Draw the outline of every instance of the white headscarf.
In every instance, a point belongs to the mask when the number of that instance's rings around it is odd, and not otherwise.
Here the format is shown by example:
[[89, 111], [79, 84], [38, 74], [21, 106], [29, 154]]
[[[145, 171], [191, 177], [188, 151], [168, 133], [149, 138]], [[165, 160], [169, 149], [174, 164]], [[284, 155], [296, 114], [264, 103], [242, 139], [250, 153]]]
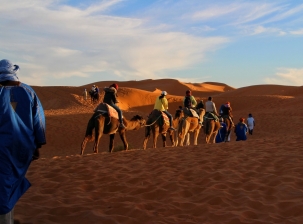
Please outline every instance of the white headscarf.
[[16, 74], [19, 70], [19, 66], [17, 65], [13, 65], [9, 60], [5, 59], [4, 59], [0, 61], [0, 82], [5, 81], [19, 81], [19, 79]]

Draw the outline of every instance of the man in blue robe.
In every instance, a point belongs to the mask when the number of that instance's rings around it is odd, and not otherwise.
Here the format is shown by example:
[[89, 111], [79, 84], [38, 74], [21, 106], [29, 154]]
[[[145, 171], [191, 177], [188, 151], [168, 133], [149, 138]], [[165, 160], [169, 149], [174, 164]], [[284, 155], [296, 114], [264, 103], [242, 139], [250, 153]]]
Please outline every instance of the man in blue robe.
[[235, 131], [236, 137], [237, 135], [236, 141], [243, 141], [247, 140], [247, 136], [246, 135], [248, 131], [248, 127], [247, 126], [244, 122], [245, 119], [244, 118], [240, 118], [239, 122], [235, 127]]
[[225, 137], [227, 133], [227, 127], [225, 123], [223, 122], [223, 118], [220, 118], [220, 122], [221, 128], [219, 130], [215, 140], [216, 143], [220, 143], [225, 141]]
[[0, 223], [10, 224], [14, 223], [13, 216], [13, 209], [18, 200], [27, 190], [30, 186], [29, 182], [25, 177], [27, 171], [32, 160], [39, 158], [39, 148], [46, 143], [45, 132], [45, 117], [43, 108], [34, 90], [29, 86], [20, 82], [16, 74], [20, 67], [12, 64], [9, 60], [4, 59], [0, 61]]

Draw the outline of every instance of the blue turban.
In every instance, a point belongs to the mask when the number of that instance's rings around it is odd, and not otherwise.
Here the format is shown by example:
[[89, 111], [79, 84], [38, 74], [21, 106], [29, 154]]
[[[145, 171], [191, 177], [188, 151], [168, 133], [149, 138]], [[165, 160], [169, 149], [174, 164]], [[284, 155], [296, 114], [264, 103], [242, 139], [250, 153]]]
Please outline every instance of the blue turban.
[[16, 74], [18, 72], [19, 68], [19, 66], [18, 65], [14, 65], [8, 60], [4, 59], [0, 61], [0, 82], [5, 81], [19, 81], [19, 79]]

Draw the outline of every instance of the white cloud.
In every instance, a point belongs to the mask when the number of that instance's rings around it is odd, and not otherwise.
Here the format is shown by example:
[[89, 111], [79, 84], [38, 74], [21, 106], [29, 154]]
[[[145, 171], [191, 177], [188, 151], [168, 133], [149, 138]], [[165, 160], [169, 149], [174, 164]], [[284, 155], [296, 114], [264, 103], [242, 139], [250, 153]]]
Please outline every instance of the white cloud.
[[290, 31], [291, 34], [296, 35], [303, 35], [303, 27], [302, 29]]
[[96, 6], [83, 9], [66, 6], [56, 5], [56, 1], [30, 1], [29, 7], [20, 0], [15, 2], [5, 1], [9, 11], [2, 8], [0, 15], [0, 29], [7, 32], [2, 32], [0, 46], [4, 55], [14, 54], [14, 63], [19, 63], [22, 71], [20, 79], [34, 85], [49, 85], [45, 82], [51, 77], [55, 80], [70, 77], [89, 77], [93, 74], [104, 74], [100, 79], [135, 79], [157, 78], [159, 73], [185, 67], [203, 61], [207, 52], [216, 50], [222, 44], [228, 42], [227, 38], [221, 37], [210, 37], [206, 38], [193, 36], [182, 32], [166, 32], [144, 26], [144, 20], [139, 18], [124, 18], [99, 14], [95, 13], [103, 11], [120, 1], [111, 1], [103, 2]]
[[290, 86], [302, 86], [303, 84], [303, 68], [279, 68], [277, 73], [276, 73], [274, 77], [270, 77], [265, 79], [265, 82], [269, 84], [292, 85]]
[[265, 27], [260, 25], [254, 26], [255, 25], [251, 26], [246, 26], [241, 28], [243, 33], [246, 35], [253, 35], [266, 34], [270, 34], [285, 35], [286, 33], [286, 32], [277, 28], [269, 27]]

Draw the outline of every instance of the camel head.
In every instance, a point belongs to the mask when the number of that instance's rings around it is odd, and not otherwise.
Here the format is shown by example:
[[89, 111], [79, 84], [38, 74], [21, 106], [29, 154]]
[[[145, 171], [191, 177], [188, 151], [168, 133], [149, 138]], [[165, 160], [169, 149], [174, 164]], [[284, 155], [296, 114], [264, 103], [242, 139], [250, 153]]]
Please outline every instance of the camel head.
[[182, 108], [182, 106], [180, 106], [179, 109], [176, 110], [175, 117], [173, 118], [180, 118], [184, 117], [184, 112]]
[[140, 126], [141, 127], [145, 126], [146, 122], [146, 121], [143, 117], [139, 115], [135, 115], [131, 120], [132, 121], [138, 121], [138, 122]]

